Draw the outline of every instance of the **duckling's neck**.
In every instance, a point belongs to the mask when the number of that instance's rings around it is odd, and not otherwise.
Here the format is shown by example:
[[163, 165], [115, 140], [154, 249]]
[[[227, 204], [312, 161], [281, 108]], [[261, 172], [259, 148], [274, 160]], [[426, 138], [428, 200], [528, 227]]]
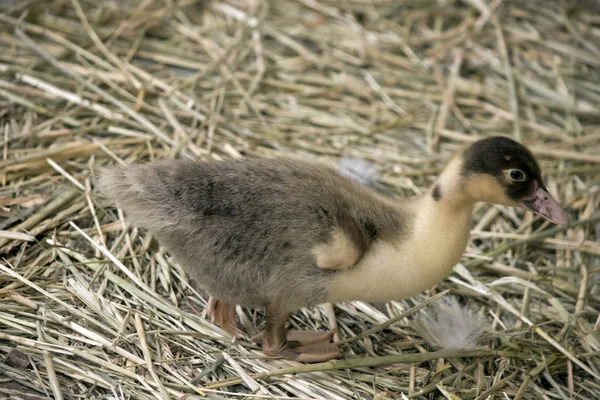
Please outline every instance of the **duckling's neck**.
[[472, 209], [474, 201], [466, 190], [461, 172], [462, 163], [459, 158], [454, 158], [442, 172], [436, 181], [428, 191], [427, 197], [433, 199], [436, 205], [444, 212], [455, 213], [465, 209]]
[[466, 240], [470, 231], [471, 220], [471, 216], [473, 208], [473, 202], [450, 196], [440, 198], [436, 198], [432, 195], [436, 187], [432, 187], [428, 193], [417, 201], [413, 209], [415, 214], [414, 221], [414, 233], [417, 239], [422, 232], [424, 240], [432, 241], [432, 245], [435, 241], [451, 244], [450, 247], [460, 248], [461, 253], [466, 245]]

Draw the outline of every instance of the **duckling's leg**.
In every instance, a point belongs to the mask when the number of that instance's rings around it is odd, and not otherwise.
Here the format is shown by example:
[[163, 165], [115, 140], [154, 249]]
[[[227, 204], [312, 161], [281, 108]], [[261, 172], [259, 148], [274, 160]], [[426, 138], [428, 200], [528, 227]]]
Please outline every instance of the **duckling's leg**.
[[218, 300], [211, 296], [209, 299], [207, 307], [207, 314], [210, 318], [212, 322], [216, 324], [232, 336], [238, 338], [244, 337], [244, 334], [239, 330], [235, 312], [235, 304], [226, 303]]
[[286, 330], [285, 325], [288, 317], [288, 313], [282, 313], [267, 309], [266, 314], [266, 324], [264, 332], [254, 337], [253, 341], [263, 343], [263, 351], [266, 355], [273, 356], [278, 356], [302, 362], [321, 362], [337, 358], [340, 354], [337, 346], [328, 342], [333, 336], [334, 332], [318, 332], [308, 331]]

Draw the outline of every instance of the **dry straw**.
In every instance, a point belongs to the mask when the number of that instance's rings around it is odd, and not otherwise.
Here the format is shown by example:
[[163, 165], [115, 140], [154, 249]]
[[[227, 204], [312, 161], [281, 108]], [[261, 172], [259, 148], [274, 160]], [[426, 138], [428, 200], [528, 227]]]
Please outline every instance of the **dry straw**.
[[[0, 398], [221, 399], [335, 399], [438, 398], [459, 399], [599, 399], [600, 392], [600, 10], [597, 2], [531, 0], [405, 1], [377, 0], [207, 1], [185, 0], [159, 1], [24, 0], [0, 3]], [[231, 158], [291, 154], [336, 164], [341, 160], [363, 159], [375, 166], [377, 188], [410, 196], [424, 192], [454, 150], [478, 138], [496, 134], [509, 135], [529, 145], [542, 163], [549, 189], [569, 208], [575, 222], [570, 228], [555, 228], [529, 214], [500, 207], [477, 207], [473, 236], [462, 262], [449, 279], [413, 299], [378, 305], [357, 302], [324, 306], [296, 313], [290, 322], [299, 329], [337, 327], [343, 350], [343, 359], [314, 366], [267, 358], [248, 340], [233, 341], [204, 318], [205, 297], [190, 287], [183, 271], [142, 231], [128, 227], [122, 215], [94, 192], [95, 170], [102, 165], [172, 157]], [[443, 350], [435, 339], [420, 334], [411, 320], [445, 295], [452, 295], [488, 326], [475, 350]], [[241, 307], [237, 313], [248, 335], [260, 330], [261, 314]]]

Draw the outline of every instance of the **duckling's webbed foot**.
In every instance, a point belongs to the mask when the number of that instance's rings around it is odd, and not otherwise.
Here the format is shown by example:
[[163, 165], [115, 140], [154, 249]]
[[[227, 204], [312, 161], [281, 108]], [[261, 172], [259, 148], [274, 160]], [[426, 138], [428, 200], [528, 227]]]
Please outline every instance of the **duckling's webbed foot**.
[[340, 354], [338, 346], [329, 342], [335, 333], [333, 332], [301, 331], [295, 330], [285, 330], [285, 323], [288, 315], [282, 316], [274, 315], [267, 311], [265, 330], [251, 339], [255, 342], [262, 343], [263, 352], [269, 356], [277, 356], [301, 362], [322, 362], [337, 358]]
[[215, 299], [216, 298], [210, 296], [207, 307], [207, 314], [210, 318], [212, 322], [216, 324], [228, 333], [234, 337], [239, 338], [245, 337], [244, 333], [239, 329], [235, 312], [235, 304], [226, 303]]

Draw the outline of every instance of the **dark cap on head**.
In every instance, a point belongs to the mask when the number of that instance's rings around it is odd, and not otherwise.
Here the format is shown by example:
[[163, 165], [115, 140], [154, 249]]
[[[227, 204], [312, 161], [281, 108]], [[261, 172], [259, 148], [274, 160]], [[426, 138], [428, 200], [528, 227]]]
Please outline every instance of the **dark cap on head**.
[[[539, 165], [530, 150], [521, 144], [507, 137], [492, 137], [475, 142], [465, 150], [464, 155], [463, 175], [480, 174], [488, 174], [497, 178], [500, 182], [504, 183], [505, 193], [508, 197], [516, 201], [529, 196], [539, 187], [545, 188]], [[510, 179], [511, 170], [521, 171], [524, 177], [518, 176], [519, 180]]]
[[521, 144], [507, 137], [492, 137], [476, 141], [463, 152], [463, 160], [462, 175], [466, 177], [483, 174], [490, 175], [495, 178], [502, 189], [506, 197], [518, 203], [522, 207], [535, 212], [556, 224], [569, 224], [569, 216], [547, 191], [541, 173], [540, 167], [531, 151]]

